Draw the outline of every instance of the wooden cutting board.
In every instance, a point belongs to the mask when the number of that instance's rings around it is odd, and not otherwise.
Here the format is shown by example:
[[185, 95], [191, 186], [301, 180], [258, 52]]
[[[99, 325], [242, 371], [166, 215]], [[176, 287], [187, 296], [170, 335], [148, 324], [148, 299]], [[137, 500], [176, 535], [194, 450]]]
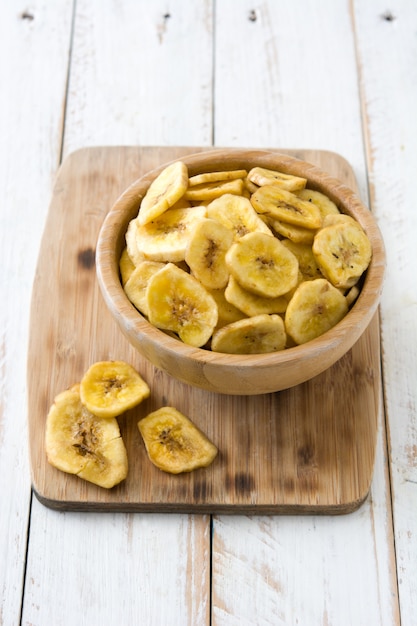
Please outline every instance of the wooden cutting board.
[[[236, 396], [218, 395], [179, 383], [147, 362], [129, 345], [106, 309], [97, 284], [94, 259], [96, 241], [102, 221], [119, 194], [141, 174], [167, 161], [208, 148], [150, 147], [96, 147], [79, 150], [68, 157], [58, 172], [42, 242], [33, 289], [28, 360], [28, 413], [31, 465], [34, 493], [44, 505], [61, 510], [278, 514], [341, 514], [356, 510], [367, 496], [373, 472], [376, 442], [378, 405], [381, 387], [379, 325], [377, 315], [367, 331], [348, 354], [327, 371], [308, 382], [286, 391], [260, 396]], [[60, 472], [48, 464], [43, 444], [46, 415], [55, 395], [80, 380], [91, 362], [108, 359], [126, 360], [139, 370], [151, 388], [151, 397], [140, 406], [121, 417], [119, 421], [129, 458], [129, 474], [124, 482], [111, 490], [105, 490], [71, 475]], [[173, 405], [192, 419], [219, 448], [219, 455], [210, 467], [174, 477], [157, 469], [148, 460], [137, 426], [138, 419], [163, 405]], [[355, 177], [349, 164], [335, 153], [309, 150], [279, 150], [318, 165], [357, 191]]]

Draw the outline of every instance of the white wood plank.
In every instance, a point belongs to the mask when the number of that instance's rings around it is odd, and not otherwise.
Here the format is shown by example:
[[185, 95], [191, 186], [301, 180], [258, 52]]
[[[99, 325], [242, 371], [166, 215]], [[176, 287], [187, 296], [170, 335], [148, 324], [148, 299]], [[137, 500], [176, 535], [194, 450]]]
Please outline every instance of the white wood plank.
[[[211, 103], [212, 59], [211, 2], [178, 2], [168, 7], [166, 2], [127, 0], [123, 2], [77, 0], [65, 133], [64, 154], [88, 145], [155, 144], [205, 145], [211, 143]], [[210, 518], [203, 516], [171, 515], [103, 515], [55, 513], [34, 502], [31, 523], [23, 617], [23, 623], [65, 625], [72, 623], [109, 625], [142, 623], [152, 625], [209, 624], [210, 584]]]
[[[348, 3], [342, 1], [283, 3], [266, 2], [256, 3], [227, 1], [222, 3], [216, 15], [216, 69], [215, 138], [219, 145], [250, 145], [318, 148], [337, 151], [350, 161], [358, 178], [362, 198], [367, 201], [366, 168], [355, 52], [355, 43]], [[281, 624], [379, 624], [389, 626], [399, 622], [396, 588], [383, 416], [381, 412], [375, 474], [370, 497], [356, 513], [342, 518], [262, 518], [215, 517], [214, 522], [213, 549], [213, 623], [218, 625]]]
[[90, 513], [61, 513], [44, 508], [34, 500], [32, 517], [31, 540], [23, 619], [23, 624], [66, 626], [72, 624], [88, 625], [141, 624], [154, 625], [209, 624], [209, 595], [206, 591], [210, 585], [210, 520], [203, 516], [175, 516], [153, 515]]
[[1, 330], [0, 355], [0, 392], [1, 396], [0, 419], [0, 623], [9, 626], [19, 623], [26, 552], [26, 544], [30, 499], [30, 489], [26, 421], [26, 356], [28, 319], [31, 291], [39, 245], [48, 203], [52, 179], [58, 163], [61, 144], [61, 130], [67, 71], [72, 9], [72, 0], [58, 0], [52, 4], [41, 0], [34, 0], [29, 7], [11, 0], [4, 0], [1, 5], [0, 35], [0, 239], [2, 277], [0, 283], [0, 326]]
[[342, 0], [316, 2], [308, 0], [289, 3], [224, 0], [218, 6], [216, 16], [216, 47], [215, 144], [220, 145], [301, 148], [311, 148], [336, 151], [348, 160], [356, 173], [362, 196], [366, 201], [366, 173], [360, 124], [360, 104], [356, 84], [355, 45], [351, 28], [348, 3]]
[[87, 145], [212, 145], [212, 1], [168, 3], [160, 0], [151, 2], [126, 0], [118, 3], [85, 1], [78, 2], [70, 85], [69, 103], [66, 120], [65, 153]]
[[355, 17], [364, 104], [364, 114], [367, 122], [372, 206], [381, 226], [387, 249], [387, 273], [381, 307], [385, 398], [388, 424], [395, 538], [402, 625], [407, 626], [415, 623], [417, 612], [416, 582], [417, 578], [417, 537], [416, 533], [417, 489], [417, 430], [416, 426], [417, 358], [415, 343], [417, 332], [417, 249], [415, 244], [417, 228], [417, 194], [415, 182], [417, 167], [416, 145], [417, 141], [417, 38], [417, 4], [411, 0], [399, 0], [388, 5], [378, 0], [370, 4], [355, 2]]

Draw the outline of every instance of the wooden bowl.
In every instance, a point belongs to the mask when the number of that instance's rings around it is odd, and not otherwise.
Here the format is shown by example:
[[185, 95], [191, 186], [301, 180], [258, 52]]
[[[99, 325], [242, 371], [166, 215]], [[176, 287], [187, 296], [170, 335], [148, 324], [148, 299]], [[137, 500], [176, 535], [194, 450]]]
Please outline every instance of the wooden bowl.
[[309, 188], [323, 192], [334, 201], [341, 211], [352, 216], [362, 225], [372, 244], [373, 254], [359, 297], [346, 316], [333, 328], [321, 336], [305, 344], [274, 353], [254, 355], [234, 355], [218, 353], [187, 345], [152, 326], [129, 301], [121, 285], [119, 274], [119, 259], [125, 244], [125, 234], [129, 221], [137, 215], [140, 202], [152, 181], [167, 164], [162, 165], [134, 182], [118, 199], [104, 220], [97, 243], [96, 258], [98, 280], [106, 305], [122, 331], [132, 345], [155, 366], [181, 381], [206, 390], [230, 395], [251, 395], [275, 392], [292, 387], [316, 376], [334, 364], [354, 345], [372, 320], [380, 299], [385, 267], [385, 253], [381, 234], [371, 213], [360, 201], [356, 194], [341, 182], [313, 165], [292, 157], [264, 150], [208, 150], [182, 159], [188, 167], [190, 176], [207, 171], [218, 171], [230, 169], [250, 169], [256, 165], [307, 178]]

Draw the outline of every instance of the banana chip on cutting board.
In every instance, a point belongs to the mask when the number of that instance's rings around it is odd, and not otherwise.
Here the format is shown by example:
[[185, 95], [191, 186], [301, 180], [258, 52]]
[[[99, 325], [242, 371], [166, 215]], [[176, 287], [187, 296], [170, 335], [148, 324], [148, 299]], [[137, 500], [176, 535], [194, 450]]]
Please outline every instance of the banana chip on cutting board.
[[45, 439], [46, 451], [48, 460], [51, 465], [64, 472], [77, 475], [81, 478], [105, 488], [111, 488], [126, 478], [128, 470], [128, 463], [127, 454], [116, 419], [103, 419], [92, 414], [81, 401], [78, 384], [71, 388], [57, 395], [47, 417]]
[[64, 472], [76, 475], [101, 487], [111, 488], [126, 478], [128, 470], [128, 461], [127, 454], [116, 417], [139, 404], [150, 395], [150, 389], [147, 384], [133, 367], [123, 361], [102, 361], [92, 364], [79, 383], [58, 394], [49, 410], [46, 421], [45, 444], [48, 461], [51, 465]]
[[154, 411], [138, 422], [138, 427], [144, 442], [149, 459], [157, 467], [163, 471], [174, 474], [192, 471], [196, 469], [209, 466], [217, 455], [218, 449], [193, 423], [193, 422], [174, 407], [167, 406]]
[[101, 361], [93, 364], [84, 375], [80, 384], [80, 396], [83, 403], [94, 415], [104, 418], [110, 418], [115, 417], [136, 406], [150, 395], [149, 387], [136, 370], [130, 365], [122, 361]]

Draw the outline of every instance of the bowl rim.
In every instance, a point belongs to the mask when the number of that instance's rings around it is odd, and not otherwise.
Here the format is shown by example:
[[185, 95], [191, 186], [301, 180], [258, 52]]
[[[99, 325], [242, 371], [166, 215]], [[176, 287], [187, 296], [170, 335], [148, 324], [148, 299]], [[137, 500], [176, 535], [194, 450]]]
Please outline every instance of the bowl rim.
[[[336, 350], [341, 343], [347, 341], [348, 349], [353, 346], [372, 319], [379, 303], [385, 272], [385, 249], [381, 233], [373, 214], [362, 202], [356, 193], [340, 180], [330, 175], [319, 167], [296, 157], [277, 151], [262, 149], [230, 149], [208, 149], [166, 162], [144, 174], [127, 187], [114, 203], [105, 217], [99, 232], [96, 248], [96, 270], [99, 286], [108, 307], [116, 319], [123, 318], [125, 331], [129, 334], [136, 333], [139, 342], [163, 344], [164, 352], [204, 364], [214, 362], [227, 368], [271, 367], [293, 362], [308, 360], [330, 350]], [[227, 160], [227, 169], [242, 169], [242, 162], [248, 163], [256, 158], [256, 165], [279, 169], [286, 173], [307, 177], [309, 188], [323, 192], [348, 214], [356, 218], [365, 230], [372, 243], [372, 258], [364, 279], [360, 294], [352, 307], [339, 323], [320, 336], [303, 344], [272, 353], [234, 355], [191, 346], [155, 327], [134, 307], [125, 294], [119, 275], [119, 261], [128, 222], [137, 214], [140, 202], [150, 184], [166, 166], [175, 161], [183, 161], [188, 167], [190, 176], [197, 172], [203, 164], [206, 171], [217, 171], [220, 158], [223, 171]], [[346, 341], [346, 333], [349, 329], [351, 335]], [[136, 205], [136, 213], [132, 210]], [[331, 184], [331, 190], [326, 189]]]

